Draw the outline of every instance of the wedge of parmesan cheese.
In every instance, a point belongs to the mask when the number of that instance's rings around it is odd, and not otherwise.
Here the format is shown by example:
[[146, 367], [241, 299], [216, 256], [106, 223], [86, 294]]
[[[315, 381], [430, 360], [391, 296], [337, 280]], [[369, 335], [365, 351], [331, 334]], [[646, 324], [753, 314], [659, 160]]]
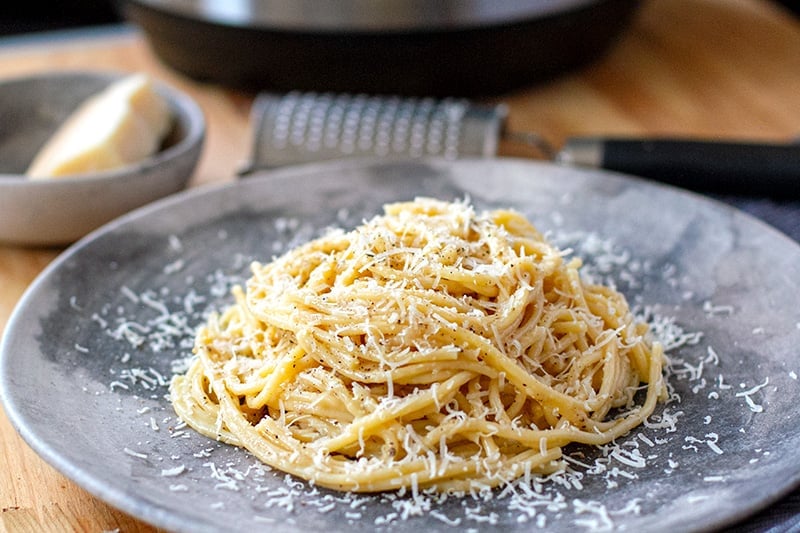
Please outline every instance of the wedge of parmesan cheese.
[[26, 173], [30, 179], [42, 179], [95, 172], [117, 168], [145, 159], [157, 152], [170, 127], [172, 118], [168, 104], [157, 92], [150, 78], [142, 74], [133, 74], [113, 83], [103, 91], [91, 97], [78, 107], [38, 152]]

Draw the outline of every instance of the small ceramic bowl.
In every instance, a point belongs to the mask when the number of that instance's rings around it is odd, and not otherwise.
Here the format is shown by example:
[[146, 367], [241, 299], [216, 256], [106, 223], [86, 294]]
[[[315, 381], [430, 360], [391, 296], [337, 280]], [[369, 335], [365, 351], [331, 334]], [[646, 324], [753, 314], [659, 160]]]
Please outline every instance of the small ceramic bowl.
[[30, 180], [23, 174], [39, 149], [65, 119], [85, 100], [125, 74], [119, 73], [83, 72], [57, 72], [0, 81], [0, 216], [0, 243], [37, 246], [62, 245], [72, 242], [112, 219], [142, 205], [183, 189], [192, 175], [200, 155], [205, 136], [205, 120], [201, 109], [191, 98], [156, 80], [156, 90], [168, 101], [173, 113], [173, 127], [158, 153], [143, 161], [125, 167], [84, 176], [66, 177], [49, 180]]

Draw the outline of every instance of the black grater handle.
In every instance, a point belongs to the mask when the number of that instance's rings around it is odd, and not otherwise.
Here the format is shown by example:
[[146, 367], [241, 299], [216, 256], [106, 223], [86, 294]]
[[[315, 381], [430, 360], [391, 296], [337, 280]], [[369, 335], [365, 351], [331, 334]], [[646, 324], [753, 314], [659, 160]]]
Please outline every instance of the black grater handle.
[[781, 144], [707, 141], [683, 139], [644, 139], [598, 138], [587, 137], [569, 139], [556, 159], [562, 163], [597, 167], [641, 176], [692, 189], [713, 192], [790, 197], [800, 196], [800, 144]]

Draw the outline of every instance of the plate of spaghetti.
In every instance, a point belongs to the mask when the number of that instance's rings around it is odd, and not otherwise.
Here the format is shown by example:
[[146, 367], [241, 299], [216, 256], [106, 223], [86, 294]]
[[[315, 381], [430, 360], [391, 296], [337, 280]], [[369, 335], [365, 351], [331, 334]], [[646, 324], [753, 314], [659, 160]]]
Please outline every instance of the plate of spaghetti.
[[274, 171], [233, 184], [190, 191], [152, 204], [109, 224], [67, 250], [34, 282], [12, 315], [0, 352], [3, 405], [22, 436], [42, 457], [96, 496], [154, 525], [175, 531], [343, 529], [391, 531], [434, 530], [709, 530], [737, 523], [789, 493], [800, 482], [800, 413], [793, 407], [800, 388], [800, 311], [800, 246], [745, 214], [696, 195], [628, 177], [515, 160], [433, 161], [417, 162], [347, 161]]

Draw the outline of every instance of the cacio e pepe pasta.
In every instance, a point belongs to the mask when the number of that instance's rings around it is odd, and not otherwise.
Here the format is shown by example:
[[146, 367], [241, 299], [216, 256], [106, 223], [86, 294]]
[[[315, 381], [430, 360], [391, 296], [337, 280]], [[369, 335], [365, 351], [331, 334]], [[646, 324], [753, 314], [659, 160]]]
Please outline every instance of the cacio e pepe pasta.
[[459, 491], [508, 483], [521, 476], [558, 470], [563, 446], [572, 443], [599, 445], [612, 441], [643, 422], [667, 393], [662, 375], [663, 349], [649, 338], [647, 325], [635, 321], [623, 296], [612, 288], [585, 283], [579, 275], [580, 261], [551, 245], [525, 217], [511, 209], [477, 213], [468, 203], [422, 199], [385, 205], [384, 212], [351, 231], [332, 231], [265, 264], [255, 263], [245, 288], [234, 288], [235, 304], [212, 318], [197, 332], [194, 362], [185, 375], [175, 376], [171, 386], [172, 404], [182, 420], [203, 434], [246, 449], [271, 466], [319, 485], [344, 491], [371, 492], [409, 487]]

